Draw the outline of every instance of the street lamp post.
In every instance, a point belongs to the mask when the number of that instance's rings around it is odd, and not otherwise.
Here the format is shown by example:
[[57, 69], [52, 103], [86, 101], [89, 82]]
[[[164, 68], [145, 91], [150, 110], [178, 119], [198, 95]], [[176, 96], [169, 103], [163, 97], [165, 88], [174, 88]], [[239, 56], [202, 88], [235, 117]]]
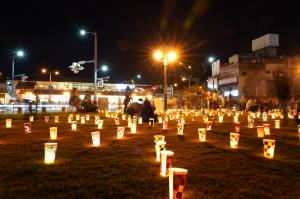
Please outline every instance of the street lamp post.
[[162, 61], [164, 66], [164, 112], [166, 112], [167, 108], [167, 67], [168, 63], [171, 63], [175, 61], [177, 57], [176, 53], [173, 51], [166, 51], [157, 50], [154, 54], [154, 58], [159, 61]]
[[[42, 71], [41, 69], [42, 73], [47, 73], [48, 71], [49, 77], [49, 103], [51, 103], [51, 99], [52, 89], [52, 72], [45, 70], [47, 69], [42, 69]], [[58, 71], [54, 71], [55, 76], [56, 75], [59, 75], [59, 72]]]
[[15, 63], [14, 63], [16, 58], [19, 57], [23, 57], [24, 55], [24, 51], [20, 50], [18, 50], [15, 54], [12, 59], [12, 98], [16, 97], [15, 96], [14, 81], [14, 76], [15, 78], [14, 72], [15, 74], [14, 70], [15, 66], [14, 67]]
[[[208, 58], [208, 62], [212, 65], [215, 60], [215, 58], [211, 56]], [[215, 88], [214, 90], [214, 74], [215, 76], [214, 71], [212, 71], [212, 75], [213, 85], [213, 89], [212, 89], [214, 93]]]
[[98, 52], [98, 47], [97, 36], [97, 32], [88, 32], [84, 30], [82, 30], [81, 29], [80, 34], [83, 36], [87, 34], [90, 34], [94, 36], [94, 101], [96, 105], [98, 105], [97, 92], [97, 74], [98, 68], [97, 70], [98, 58], [97, 56]]

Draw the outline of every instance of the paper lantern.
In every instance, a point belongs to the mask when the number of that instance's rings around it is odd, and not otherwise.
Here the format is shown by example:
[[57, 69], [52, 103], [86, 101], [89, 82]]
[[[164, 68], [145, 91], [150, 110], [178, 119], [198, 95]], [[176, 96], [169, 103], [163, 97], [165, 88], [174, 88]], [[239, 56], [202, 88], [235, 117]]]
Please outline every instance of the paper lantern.
[[273, 113], [272, 111], [271, 116], [272, 119], [276, 119], [276, 116], [274, 112]]
[[300, 112], [298, 112], [298, 118], [300, 121]]
[[181, 168], [170, 168], [169, 171], [169, 199], [184, 199], [184, 190], [186, 183], [188, 170]]
[[100, 145], [100, 132], [98, 131], [94, 131], [96, 132], [91, 132], [92, 139], [92, 143], [94, 147], [99, 147]]
[[185, 124], [185, 119], [186, 118], [182, 117], [180, 119], [180, 124], [184, 124], [183, 125]]
[[135, 134], [137, 130], [137, 123], [132, 123], [131, 126], [131, 133]]
[[264, 134], [266, 135], [270, 135], [270, 124], [263, 124], [264, 128]]
[[98, 129], [102, 129], [103, 127], [103, 125], [104, 121], [102, 120], [98, 120]]
[[117, 127], [120, 123], [119, 118], [115, 118], [115, 125], [117, 125]]
[[154, 118], [149, 118], [149, 125], [150, 127], [154, 127]]
[[34, 121], [34, 116], [32, 115], [29, 116], [29, 121], [32, 122]]
[[55, 162], [55, 158], [57, 149], [57, 143], [45, 143], [44, 145], [44, 149], [45, 153], [44, 160], [45, 164], [53, 164]]
[[254, 120], [252, 119], [250, 120], [248, 120], [248, 128], [253, 128], [254, 126]]
[[257, 126], [257, 131], [258, 137], [264, 137], [264, 126]]
[[206, 130], [211, 130], [212, 126], [212, 121], [207, 121], [206, 126]]
[[167, 130], [168, 126], [168, 120], [164, 120], [163, 123], [163, 130]]
[[69, 114], [68, 119], [68, 123], [72, 123], [73, 117], [72, 118]]
[[12, 126], [12, 119], [6, 119], [6, 128], [11, 128]]
[[258, 110], [256, 113], [256, 118], [259, 118], [261, 114], [260, 110], [259, 112]]
[[275, 147], [275, 140], [267, 139], [263, 139], [264, 149], [264, 155], [267, 159], [268, 158], [272, 159], [274, 155]]
[[80, 114], [76, 114], [76, 121], [79, 121], [80, 119]]
[[280, 128], [280, 120], [274, 120], [275, 128], [278, 129]]
[[85, 117], [87, 122], [88, 121], [90, 120], [90, 115], [88, 113]]
[[268, 117], [267, 112], [263, 112], [263, 113], [262, 117], [263, 121], [267, 121], [268, 119]]
[[239, 133], [240, 131], [240, 122], [236, 122], [238, 123], [234, 123], [234, 128], [236, 133]]
[[202, 118], [204, 123], [207, 123], [208, 121], [208, 116], [207, 115], [203, 115], [203, 117]]
[[201, 142], [205, 142], [206, 140], [206, 129], [204, 128], [198, 128], [199, 141]]
[[55, 123], [59, 123], [59, 116], [54, 116], [55, 122]]
[[240, 134], [238, 133], [230, 133], [230, 146], [231, 148], [235, 148], [235, 150], [238, 146]]
[[51, 127], [49, 128], [50, 132], [50, 139], [52, 140], [56, 140], [57, 138], [57, 127]]
[[160, 175], [165, 177], [168, 176], [169, 172], [169, 168], [173, 167], [172, 166], [172, 164], [174, 153], [174, 152], [166, 150], [164, 150], [160, 152], [161, 156], [160, 157]]
[[86, 119], [83, 115], [80, 120], [81, 122], [81, 124], [85, 124], [85, 121]]
[[223, 117], [224, 115], [223, 114], [219, 114], [218, 117], [219, 123], [222, 123], [223, 121]]
[[76, 131], [77, 129], [77, 121], [72, 121], [71, 128], [72, 131]]
[[166, 146], [165, 148], [166, 142], [162, 140], [160, 140], [156, 142], [155, 145], [156, 157], [156, 161], [159, 162], [160, 160], [160, 152], [164, 150], [166, 150]]
[[183, 135], [184, 128], [184, 124], [177, 124], [177, 134], [179, 135]]
[[298, 125], [298, 133], [300, 133], [300, 125]]
[[122, 114], [122, 120], [125, 121], [126, 119], [126, 115], [124, 114]]
[[117, 139], [123, 139], [125, 130], [125, 127], [117, 127]]
[[95, 120], [94, 121], [95, 125], [98, 125], [98, 123], [100, 119], [100, 117], [99, 116], [95, 116]]
[[44, 120], [46, 124], [47, 123], [49, 122], [49, 116], [44, 116]]
[[161, 124], [163, 123], [163, 117], [162, 116], [158, 116], [158, 123]]
[[128, 125], [127, 123], [128, 128], [130, 128], [132, 123], [131, 116], [129, 114], [127, 119]]
[[234, 123], [237, 123], [238, 121], [238, 114], [235, 114], [234, 117]]
[[142, 117], [139, 117], [138, 120], [138, 124], [142, 124], [143, 122]]
[[31, 133], [31, 123], [24, 123], [24, 127], [25, 133]]
[[155, 143], [159, 141], [164, 141], [165, 137], [164, 135], [154, 135], [154, 143]]
[[196, 122], [195, 115], [193, 115], [191, 116], [192, 122]]

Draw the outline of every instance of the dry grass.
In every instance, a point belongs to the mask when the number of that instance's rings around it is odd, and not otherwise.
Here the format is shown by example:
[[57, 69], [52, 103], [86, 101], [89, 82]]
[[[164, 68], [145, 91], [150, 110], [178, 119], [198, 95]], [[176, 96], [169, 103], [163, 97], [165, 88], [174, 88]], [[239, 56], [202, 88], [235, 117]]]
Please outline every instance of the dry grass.
[[[111, 119], [105, 119], [104, 128], [101, 132], [101, 147], [97, 148], [91, 147], [91, 131], [96, 130], [92, 119], [88, 124], [80, 125], [77, 132], [70, 131], [70, 125], [65, 123], [54, 124], [53, 117], [50, 123], [44, 123], [42, 118], [33, 123], [31, 135], [24, 133], [22, 116], [13, 121], [13, 128], [9, 129], [4, 128], [5, 122], [2, 118], [0, 125], [0, 198], [7, 198], [106, 198], [134, 198], [143, 199], [148, 198], [165, 199], [168, 195], [168, 178], [159, 177], [159, 164], [155, 162], [153, 135], [161, 133], [161, 125], [156, 124], [154, 128], [150, 128], [145, 124], [138, 126], [138, 134], [130, 134], [127, 128], [125, 140], [116, 140], [116, 127]], [[263, 147], [261, 138], [257, 138], [256, 129], [247, 129], [246, 123], [242, 123], [239, 150], [229, 149], [229, 132], [233, 130], [231, 119], [226, 119], [225, 123], [219, 124], [216, 120], [213, 124], [213, 130], [207, 134], [207, 142], [203, 143], [198, 142], [197, 128], [205, 126], [200, 122], [192, 123], [188, 119], [184, 131], [184, 136], [176, 136], [176, 122], [172, 120], [169, 130], [165, 133], [168, 149], [175, 152], [173, 166], [189, 169], [188, 179], [185, 193], [186, 199], [213, 198], [300, 198], [300, 144], [297, 136], [296, 125], [278, 130], [271, 128], [271, 138], [276, 140], [275, 158], [271, 160], [263, 157]], [[44, 153], [43, 144], [49, 141], [49, 126], [58, 126], [58, 148], [55, 165], [45, 165], [43, 161]], [[66, 121], [66, 115], [62, 115], [60, 121]], [[125, 125], [124, 120], [120, 123]]]

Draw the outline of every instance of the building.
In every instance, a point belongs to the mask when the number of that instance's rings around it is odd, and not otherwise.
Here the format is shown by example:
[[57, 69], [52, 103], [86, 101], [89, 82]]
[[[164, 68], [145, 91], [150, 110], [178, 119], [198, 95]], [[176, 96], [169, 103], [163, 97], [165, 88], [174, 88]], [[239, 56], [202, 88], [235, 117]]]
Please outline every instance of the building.
[[[295, 77], [293, 72], [296, 65], [291, 67], [292, 59], [288, 64], [288, 57], [277, 55], [277, 49], [279, 46], [279, 34], [267, 34], [252, 41], [252, 52], [248, 54], [235, 54], [228, 58], [228, 63], [224, 63], [216, 62], [212, 64], [212, 76], [208, 78], [208, 88], [218, 90], [222, 95], [227, 97], [229, 96], [241, 103], [246, 103], [249, 98], [258, 98], [264, 101], [267, 101], [277, 97], [277, 93], [276, 78], [278, 74], [286, 72], [291, 77]], [[299, 79], [294, 79], [294, 86], [298, 80]]]

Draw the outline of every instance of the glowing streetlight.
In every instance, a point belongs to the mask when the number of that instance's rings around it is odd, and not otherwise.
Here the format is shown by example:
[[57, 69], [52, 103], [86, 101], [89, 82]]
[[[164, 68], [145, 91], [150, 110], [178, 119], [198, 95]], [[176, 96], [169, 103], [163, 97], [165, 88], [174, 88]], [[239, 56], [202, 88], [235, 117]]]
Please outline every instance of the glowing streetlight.
[[215, 60], [215, 58], [211, 56], [208, 58], [208, 62], [211, 63], [213, 63]]
[[182, 77], [182, 81], [186, 81], [186, 78], [184, 77]]
[[42, 71], [41, 72], [45, 74], [48, 73], [49, 73], [49, 83], [50, 81], [49, 89], [49, 104], [51, 102], [51, 98], [52, 88], [52, 73], [55, 75], [59, 75], [60, 74], [59, 71], [55, 71], [51, 72], [49, 71], [45, 68], [44, 68], [40, 70]]
[[102, 67], [101, 65], [101, 71], [106, 72], [108, 71], [108, 66], [107, 65], [103, 65]]
[[158, 61], [163, 62], [164, 66], [164, 111], [168, 110], [167, 109], [167, 67], [168, 63], [172, 63], [172, 62], [176, 61], [177, 57], [177, 56], [176, 52], [172, 50], [169, 51], [165, 50], [163, 51], [159, 49], [154, 52], [154, 58]]
[[141, 75], [139, 74], [137, 74], [137, 79], [141, 79]]
[[177, 87], [179, 85], [176, 83], [174, 83], [174, 87]]
[[20, 58], [24, 57], [25, 54], [23, 50], [17, 50], [14, 55], [12, 59], [12, 98], [16, 97], [15, 96], [14, 81], [14, 75], [15, 77], [14, 72], [14, 63], [16, 58]]
[[82, 35], [82, 36], [86, 35], [86, 31], [84, 30], [80, 30], [80, 35]]

